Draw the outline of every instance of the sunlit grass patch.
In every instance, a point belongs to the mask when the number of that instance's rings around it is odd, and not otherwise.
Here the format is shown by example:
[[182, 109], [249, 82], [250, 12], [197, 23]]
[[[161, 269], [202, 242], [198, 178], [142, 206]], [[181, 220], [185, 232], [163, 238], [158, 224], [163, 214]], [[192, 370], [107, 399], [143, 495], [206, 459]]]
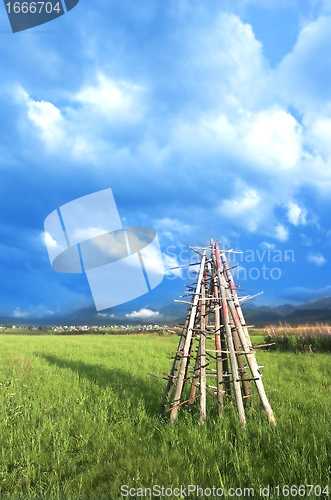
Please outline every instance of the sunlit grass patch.
[[[175, 426], [169, 427], [167, 418], [158, 420], [158, 412], [166, 381], [147, 376], [148, 372], [159, 374], [170, 371], [172, 351], [177, 348], [178, 336], [34, 336], [4, 336], [0, 337], [0, 499], [119, 499], [122, 484], [134, 488], [157, 485], [172, 486], [198, 484], [204, 487], [253, 487], [257, 494], [260, 485], [295, 484], [330, 484], [331, 432], [329, 417], [331, 410], [331, 387], [330, 356], [326, 354], [297, 354], [277, 352], [257, 352], [258, 363], [264, 365], [263, 378], [265, 389], [278, 389], [270, 397], [277, 422], [277, 429], [269, 425], [263, 409], [254, 408], [247, 411], [247, 431], [241, 430], [234, 405], [227, 405], [223, 418], [217, 415], [215, 399], [211, 395], [208, 401], [207, 425], [199, 426], [199, 405], [191, 415], [181, 408]], [[23, 366], [33, 366], [31, 371], [24, 371]], [[278, 498], [272, 493], [269, 498]]]

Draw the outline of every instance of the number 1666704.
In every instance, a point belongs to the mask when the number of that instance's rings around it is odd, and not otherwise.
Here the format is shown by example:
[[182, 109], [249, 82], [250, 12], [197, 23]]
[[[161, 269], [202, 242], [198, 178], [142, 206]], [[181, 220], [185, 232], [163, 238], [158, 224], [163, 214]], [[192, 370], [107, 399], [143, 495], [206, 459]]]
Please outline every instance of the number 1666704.
[[55, 11], [60, 15], [61, 9], [59, 1], [54, 5], [50, 2], [7, 2], [6, 6], [8, 14], [13, 13], [30, 13], [32, 14], [45, 12], [49, 14]]

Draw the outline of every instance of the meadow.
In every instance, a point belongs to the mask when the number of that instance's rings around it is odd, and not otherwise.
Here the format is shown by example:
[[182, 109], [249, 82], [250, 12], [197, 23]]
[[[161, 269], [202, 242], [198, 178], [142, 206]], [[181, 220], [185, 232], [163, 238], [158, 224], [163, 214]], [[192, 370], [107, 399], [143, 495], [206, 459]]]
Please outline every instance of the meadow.
[[[240, 429], [234, 405], [229, 403], [222, 418], [217, 415], [214, 399], [210, 396], [206, 426], [199, 426], [199, 406], [190, 414], [181, 409], [175, 426], [169, 426], [166, 418], [158, 420], [158, 412], [166, 381], [150, 377], [147, 373], [161, 374], [170, 371], [172, 351], [177, 349], [177, 335], [144, 335], [121, 336], [111, 335], [56, 336], [0, 335], [0, 499], [104, 499], [141, 498], [139, 488], [151, 488], [156, 485], [174, 489], [196, 485], [202, 488], [223, 488], [225, 494], [231, 488], [238, 488], [235, 498], [253, 497], [252, 492], [243, 488], [254, 488], [254, 498], [329, 498], [324, 487], [328, 485], [331, 496], [331, 358], [329, 354], [273, 352], [259, 351], [257, 357], [259, 364], [264, 365], [263, 378], [266, 389], [278, 389], [269, 395], [277, 421], [277, 428], [270, 426], [261, 408], [252, 408], [247, 411], [247, 430]], [[284, 485], [306, 486], [298, 493], [282, 490]], [[122, 485], [132, 488], [132, 496], [121, 496]], [[192, 491], [189, 498], [215, 498], [201, 492], [197, 495]], [[153, 496], [153, 498], [184, 498], [184, 494], [176, 497], [168, 491], [168, 495]]]

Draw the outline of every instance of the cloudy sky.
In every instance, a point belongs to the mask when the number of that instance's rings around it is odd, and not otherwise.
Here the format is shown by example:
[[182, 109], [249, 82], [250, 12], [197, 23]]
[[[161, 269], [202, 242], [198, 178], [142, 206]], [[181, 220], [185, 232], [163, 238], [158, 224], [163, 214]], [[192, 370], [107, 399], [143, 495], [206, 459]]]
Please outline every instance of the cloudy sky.
[[[235, 256], [241, 267], [234, 270], [245, 294], [264, 291], [255, 304], [298, 303], [331, 293], [330, 272], [331, 225], [329, 215], [331, 203], [331, 4], [328, 0], [127, 0], [81, 0], [76, 8], [54, 21], [29, 30], [12, 34], [4, 6], [0, 6], [0, 194], [0, 314], [21, 317], [45, 316], [94, 305], [86, 276], [55, 273], [50, 265], [43, 233], [44, 220], [54, 209], [79, 197], [108, 188], [112, 189], [123, 224], [151, 226], [157, 231], [166, 267], [183, 264], [192, 257], [186, 250], [188, 245], [205, 246], [212, 237], [224, 248], [244, 251]], [[169, 273], [155, 290], [125, 306], [143, 317], [168, 304], [183, 290], [183, 284], [195, 278], [184, 272]]]

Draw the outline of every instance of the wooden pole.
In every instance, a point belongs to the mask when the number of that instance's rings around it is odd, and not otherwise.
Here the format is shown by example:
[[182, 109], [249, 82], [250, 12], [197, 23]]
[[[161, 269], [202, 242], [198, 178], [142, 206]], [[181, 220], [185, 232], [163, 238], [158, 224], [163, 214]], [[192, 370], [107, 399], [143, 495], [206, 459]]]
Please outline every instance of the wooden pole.
[[[239, 370], [245, 395], [247, 398], [250, 394], [250, 390], [249, 385], [247, 380], [247, 376], [245, 372], [245, 363], [242, 355], [237, 355], [238, 366], [238, 370]], [[232, 331], [235, 350], [238, 351], [242, 350], [243, 348], [241, 345], [237, 331], [237, 325], [235, 325]], [[231, 306], [232, 305], [228, 304], [229, 306], [230, 312], [231, 314]]]
[[[224, 325], [220, 322], [221, 317], [219, 308], [222, 307], [220, 304], [218, 289], [217, 284], [217, 272], [215, 264], [214, 255], [216, 259], [216, 255], [215, 244], [211, 238], [211, 256], [213, 265], [214, 283], [214, 296], [216, 300], [215, 312], [215, 323], [217, 318], [216, 314], [218, 313], [219, 325], [219, 332], [220, 348], [216, 347], [216, 350], [220, 350], [224, 352], [217, 354], [222, 361], [222, 379], [224, 379], [224, 385], [227, 395], [231, 394], [231, 387], [229, 375], [230, 375], [229, 367], [228, 354], [226, 353], [227, 347], [225, 337], [225, 332]], [[222, 395], [223, 398], [224, 391]]]
[[[211, 264], [209, 261], [206, 265], [205, 274], [205, 327], [208, 328], [210, 319], [210, 315], [212, 303], [214, 301], [213, 292], [214, 285], [213, 281], [213, 277], [211, 273], [212, 269]], [[207, 298], [206, 294], [208, 288], [208, 296]], [[208, 287], [208, 283], [209, 283], [209, 287]]]
[[227, 304], [231, 314], [230, 319], [232, 334], [234, 346], [237, 356], [238, 370], [239, 370], [243, 388], [246, 397], [249, 397], [250, 393], [250, 389], [245, 371], [245, 363], [242, 355], [238, 353], [244, 349], [244, 346], [241, 344], [237, 329], [238, 329], [238, 325], [234, 314], [235, 308], [233, 304], [233, 299], [226, 280], [223, 273], [221, 273], [221, 280], [225, 291], [225, 295], [227, 300]]
[[242, 426], [245, 426], [246, 422], [244, 409], [239, 380], [237, 363], [230, 323], [228, 312], [225, 289], [222, 280], [220, 258], [218, 243], [215, 244], [216, 255], [213, 256], [215, 265], [217, 272], [219, 286], [222, 303], [222, 318], [225, 329], [228, 349], [232, 375], [232, 380], [237, 408], [240, 422]]
[[[196, 359], [193, 374], [190, 392], [190, 396], [188, 402], [188, 407], [191, 412], [192, 406], [196, 398], [196, 390], [199, 383], [200, 376], [201, 356], [201, 300], [199, 300], [197, 310], [193, 331], [198, 333], [197, 337], [199, 338]], [[193, 342], [193, 336], [192, 334], [192, 344]]]
[[201, 292], [202, 290], [201, 309], [201, 322], [200, 345], [200, 390], [201, 394], [200, 403], [200, 421], [201, 425], [204, 425], [206, 418], [206, 350], [206, 318], [205, 289], [205, 285], [203, 282]]
[[163, 415], [165, 413], [166, 405], [167, 401], [171, 394], [172, 389], [175, 383], [176, 378], [175, 377], [177, 371], [180, 364], [181, 358], [180, 352], [183, 350], [185, 342], [189, 320], [192, 308], [190, 307], [185, 321], [181, 337], [178, 346], [174, 361], [173, 362], [172, 368], [169, 375], [167, 384], [162, 401], [160, 411], [160, 415]]
[[261, 379], [261, 375], [259, 371], [254, 352], [250, 353], [253, 349], [245, 321], [238, 298], [232, 275], [227, 262], [226, 256], [222, 252], [221, 257], [224, 268], [224, 273], [229, 284], [233, 299], [234, 308], [232, 308], [233, 312], [233, 316], [237, 326], [240, 338], [244, 351], [247, 351], [246, 358], [252, 374], [253, 378], [256, 378], [255, 382], [259, 396], [263, 405], [270, 423], [276, 426], [276, 421], [265, 391], [263, 383]]
[[[222, 358], [223, 354], [217, 351], [216, 356], [217, 383], [217, 393], [218, 411], [221, 415], [223, 412], [223, 362]], [[216, 309], [214, 313], [215, 317], [215, 350], [220, 351], [221, 349], [220, 334], [220, 310]], [[219, 303], [218, 296], [218, 291], [216, 283], [216, 277], [214, 277], [214, 295], [217, 304]]]
[[196, 398], [195, 399], [196, 390], [198, 383], [200, 371], [201, 361], [201, 337], [200, 335], [199, 342], [197, 356], [194, 369], [192, 383], [190, 391], [190, 395], [189, 399], [188, 404], [190, 411], [192, 408], [192, 406]]
[[183, 349], [183, 353], [177, 381], [176, 389], [174, 398], [173, 403], [173, 407], [170, 414], [170, 424], [174, 423], [177, 417], [178, 409], [178, 405], [180, 401], [182, 393], [185, 374], [187, 370], [188, 358], [191, 342], [198, 302], [199, 300], [199, 295], [201, 291], [201, 285], [203, 277], [203, 273], [205, 265], [206, 257], [206, 250], [204, 250], [202, 256], [196, 289], [196, 295], [194, 295], [192, 307], [186, 336]]

